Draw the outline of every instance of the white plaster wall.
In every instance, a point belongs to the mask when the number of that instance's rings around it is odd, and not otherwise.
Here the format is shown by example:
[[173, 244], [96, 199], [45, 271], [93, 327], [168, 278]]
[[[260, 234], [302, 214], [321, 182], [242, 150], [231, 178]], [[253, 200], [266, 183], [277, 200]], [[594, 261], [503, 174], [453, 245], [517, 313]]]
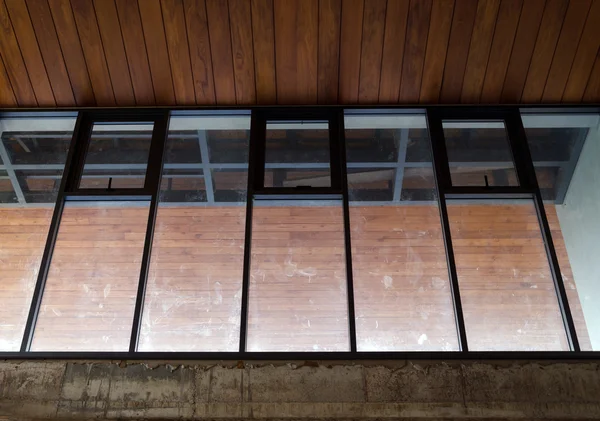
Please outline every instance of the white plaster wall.
[[564, 204], [556, 207], [570, 262], [592, 345], [593, 350], [600, 350], [600, 131], [597, 127], [591, 129], [581, 154], [573, 177], [569, 186]]

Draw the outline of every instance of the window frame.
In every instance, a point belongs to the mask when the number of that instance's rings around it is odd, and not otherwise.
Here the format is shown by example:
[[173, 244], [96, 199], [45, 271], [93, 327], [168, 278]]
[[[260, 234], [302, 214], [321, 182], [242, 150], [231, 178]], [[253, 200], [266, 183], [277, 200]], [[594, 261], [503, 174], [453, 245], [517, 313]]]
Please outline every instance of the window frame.
[[[240, 348], [238, 352], [138, 352], [137, 347], [157, 211], [164, 157], [171, 111], [167, 109], [114, 109], [76, 110], [78, 115], [43, 255], [20, 351], [16, 352], [0, 352], [0, 357], [7, 359], [124, 359], [139, 360], [160, 359], [183, 360], [196, 359], [219, 360], [281, 360], [304, 359], [330, 360], [443, 359], [554, 359], [567, 360], [600, 358], [600, 351], [580, 351], [578, 340], [532, 160], [519, 108], [514, 106], [470, 107], [434, 106], [424, 107], [432, 152], [434, 174], [455, 309], [455, 316], [461, 350], [444, 352], [357, 352], [353, 291], [344, 125], [344, 114], [366, 109], [373, 113], [402, 113], [415, 107], [251, 107], [251, 121], [246, 220], [244, 246], [244, 262]], [[253, 200], [281, 200], [307, 199], [316, 200], [341, 199], [343, 204], [347, 270], [350, 341], [350, 352], [245, 352], [248, 316], [248, 296]], [[446, 200], [495, 199], [501, 198], [532, 199], [535, 204], [563, 320], [571, 351], [476, 351], [469, 351], [462, 311], [446, 204]], [[29, 351], [65, 201], [97, 201], [151, 201], [129, 350], [125, 352], [35, 352]], [[273, 120], [325, 120], [329, 121], [331, 188], [264, 188], [266, 122]], [[520, 186], [463, 187], [451, 185], [448, 160], [441, 120], [491, 120], [504, 121]], [[154, 122], [144, 188], [131, 189], [80, 189], [78, 185], [81, 178], [89, 139], [94, 122]], [[600, 108], [574, 106], [560, 109], [549, 107], [530, 108], [528, 112], [567, 113], [599, 113]], [[220, 108], [219, 113], [239, 113], [240, 107]], [[0, 119], [11, 114], [26, 115], [22, 112], [0, 113]]]

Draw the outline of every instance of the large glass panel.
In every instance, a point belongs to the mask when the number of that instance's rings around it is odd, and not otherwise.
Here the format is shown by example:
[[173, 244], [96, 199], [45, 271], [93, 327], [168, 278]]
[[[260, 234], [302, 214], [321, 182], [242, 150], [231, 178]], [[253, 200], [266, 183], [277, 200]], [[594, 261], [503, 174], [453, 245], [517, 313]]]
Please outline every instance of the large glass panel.
[[137, 289], [140, 275], [141, 263], [147, 225], [149, 204], [145, 202], [99, 202], [89, 203], [67, 202], [62, 216], [31, 349], [35, 351], [128, 351]]
[[85, 159], [85, 163], [79, 188], [143, 188], [145, 180], [146, 168], [148, 160], [153, 128], [153, 123], [94, 123]]
[[473, 351], [548, 351], [569, 350], [563, 322], [535, 207], [531, 200], [511, 201], [494, 201], [473, 202], [449, 201], [447, 207], [469, 348]]
[[[562, 129], [556, 125], [561, 122], [571, 125], [581, 119], [576, 115], [559, 116], [553, 115], [544, 121], [549, 128], [537, 128], [538, 133], [545, 132], [544, 145], [548, 150], [544, 153], [553, 159], [561, 155], [568, 159], [564, 166], [563, 178], [555, 186], [554, 194], [550, 198], [555, 199], [555, 204], [546, 204], [546, 212], [552, 231], [553, 239], [576, 328], [581, 349], [600, 351], [600, 261], [600, 225], [598, 216], [600, 212], [600, 135], [598, 131], [599, 115], [587, 115], [588, 127]], [[532, 142], [542, 142], [542, 138], [533, 137], [529, 141], [534, 155]], [[584, 133], [583, 144], [577, 145]], [[540, 174], [538, 169], [537, 174], [540, 182]]]
[[503, 121], [477, 122], [443, 121], [442, 123], [449, 163], [452, 185], [457, 186], [515, 186], [519, 184], [505, 127]]
[[247, 351], [349, 351], [349, 344], [344, 236], [342, 207], [340, 203], [312, 202], [302, 201], [298, 203], [267, 201], [254, 201], [251, 270], [249, 297], [249, 317]]
[[[74, 118], [34, 116], [34, 118], [13, 118], [0, 120], [0, 158], [5, 166], [13, 170], [17, 178], [16, 186], [22, 193], [23, 203], [17, 203], [19, 200], [7, 170], [0, 170], [0, 351], [19, 351], [35, 285], [39, 272], [42, 257], [47, 238], [55, 201], [70, 140], [75, 122]], [[51, 178], [41, 178], [41, 175], [48, 175], [47, 167], [53, 168]], [[29, 165], [29, 170], [20, 170], [20, 165]]]
[[[157, 217], [138, 350], [143, 351], [160, 351], [233, 352], [239, 349], [241, 297], [243, 267], [248, 155], [247, 151], [250, 121], [248, 117], [230, 117], [229, 124], [237, 130], [215, 129], [208, 117], [171, 117], [167, 147], [169, 151], [189, 149], [192, 155], [171, 153], [171, 159], [164, 165], [162, 187]], [[199, 145], [199, 149], [193, 153], [193, 145]]]
[[265, 187], [331, 187], [329, 130], [327, 122], [267, 122], [266, 131], [265, 158]]
[[[357, 345], [359, 351], [425, 351], [458, 350], [458, 342], [444, 246], [431, 159], [430, 142], [425, 130], [410, 127], [425, 125], [425, 116], [395, 115], [378, 116], [367, 120], [346, 115], [346, 137], [355, 140], [347, 142], [348, 172], [355, 308], [356, 314]], [[379, 169], [353, 167], [359, 164], [350, 161], [351, 157], [379, 156], [377, 150], [394, 150], [399, 152], [387, 155], [394, 168], [379, 162]], [[365, 142], [364, 134], [390, 130], [394, 135], [381, 138], [379, 142]], [[380, 189], [387, 187], [392, 193], [376, 195], [373, 187], [377, 182]], [[378, 124], [388, 129], [378, 129]], [[385, 187], [384, 180], [390, 184]]]

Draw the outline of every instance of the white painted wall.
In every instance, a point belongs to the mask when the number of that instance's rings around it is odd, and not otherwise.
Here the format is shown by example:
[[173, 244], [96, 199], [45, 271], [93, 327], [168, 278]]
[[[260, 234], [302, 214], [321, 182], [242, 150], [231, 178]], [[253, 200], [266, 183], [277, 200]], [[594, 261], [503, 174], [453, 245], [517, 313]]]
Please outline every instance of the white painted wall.
[[581, 154], [573, 177], [569, 186], [564, 204], [556, 207], [570, 262], [592, 345], [593, 350], [600, 350], [600, 128], [591, 129]]

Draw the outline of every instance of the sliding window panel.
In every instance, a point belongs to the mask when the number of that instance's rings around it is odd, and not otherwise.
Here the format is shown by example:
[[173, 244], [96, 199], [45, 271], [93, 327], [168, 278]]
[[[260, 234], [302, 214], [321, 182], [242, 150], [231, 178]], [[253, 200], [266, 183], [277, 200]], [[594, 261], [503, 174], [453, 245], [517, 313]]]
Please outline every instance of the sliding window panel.
[[451, 181], [453, 186], [515, 186], [519, 185], [507, 132], [504, 121], [464, 121], [444, 120], [442, 123], [450, 169]]
[[[0, 120], [1, 149], [0, 158], [5, 169], [0, 171], [0, 351], [19, 351], [35, 285], [38, 277], [43, 253], [66, 158], [75, 123], [75, 118], [61, 116], [50, 118], [39, 115], [28, 118], [12, 118]], [[20, 191], [18, 196], [15, 187]], [[26, 165], [27, 170], [21, 169]]]
[[87, 189], [130, 188], [143, 188], [144, 185], [154, 123], [113, 123], [98, 122], [94, 123], [85, 158], [82, 176], [78, 188]]
[[135, 303], [148, 218], [149, 202], [97, 202], [89, 203], [67, 202], [63, 212], [33, 339], [31, 351], [128, 351]]
[[[248, 144], [250, 120], [247, 116], [221, 116], [218, 120], [201, 116], [171, 117], [166, 149], [168, 154], [164, 164], [160, 196], [138, 348], [139, 351], [190, 352], [231, 352], [239, 350], [246, 202], [248, 163]], [[215, 127], [218, 122], [222, 128]]]
[[371, 116], [370, 120], [346, 114], [346, 139], [354, 292], [358, 351], [451, 351], [459, 349], [441, 225], [432, 166], [429, 136], [423, 128], [426, 120], [423, 115], [387, 115]]
[[297, 202], [255, 201], [253, 211], [249, 300], [248, 351], [254, 352], [279, 351], [284, 352], [349, 351], [348, 312], [343, 216], [341, 203], [301, 201]]
[[569, 346], [536, 210], [532, 200], [489, 200], [485, 201], [449, 201], [447, 207], [459, 285], [469, 347], [473, 351], [569, 351]]

